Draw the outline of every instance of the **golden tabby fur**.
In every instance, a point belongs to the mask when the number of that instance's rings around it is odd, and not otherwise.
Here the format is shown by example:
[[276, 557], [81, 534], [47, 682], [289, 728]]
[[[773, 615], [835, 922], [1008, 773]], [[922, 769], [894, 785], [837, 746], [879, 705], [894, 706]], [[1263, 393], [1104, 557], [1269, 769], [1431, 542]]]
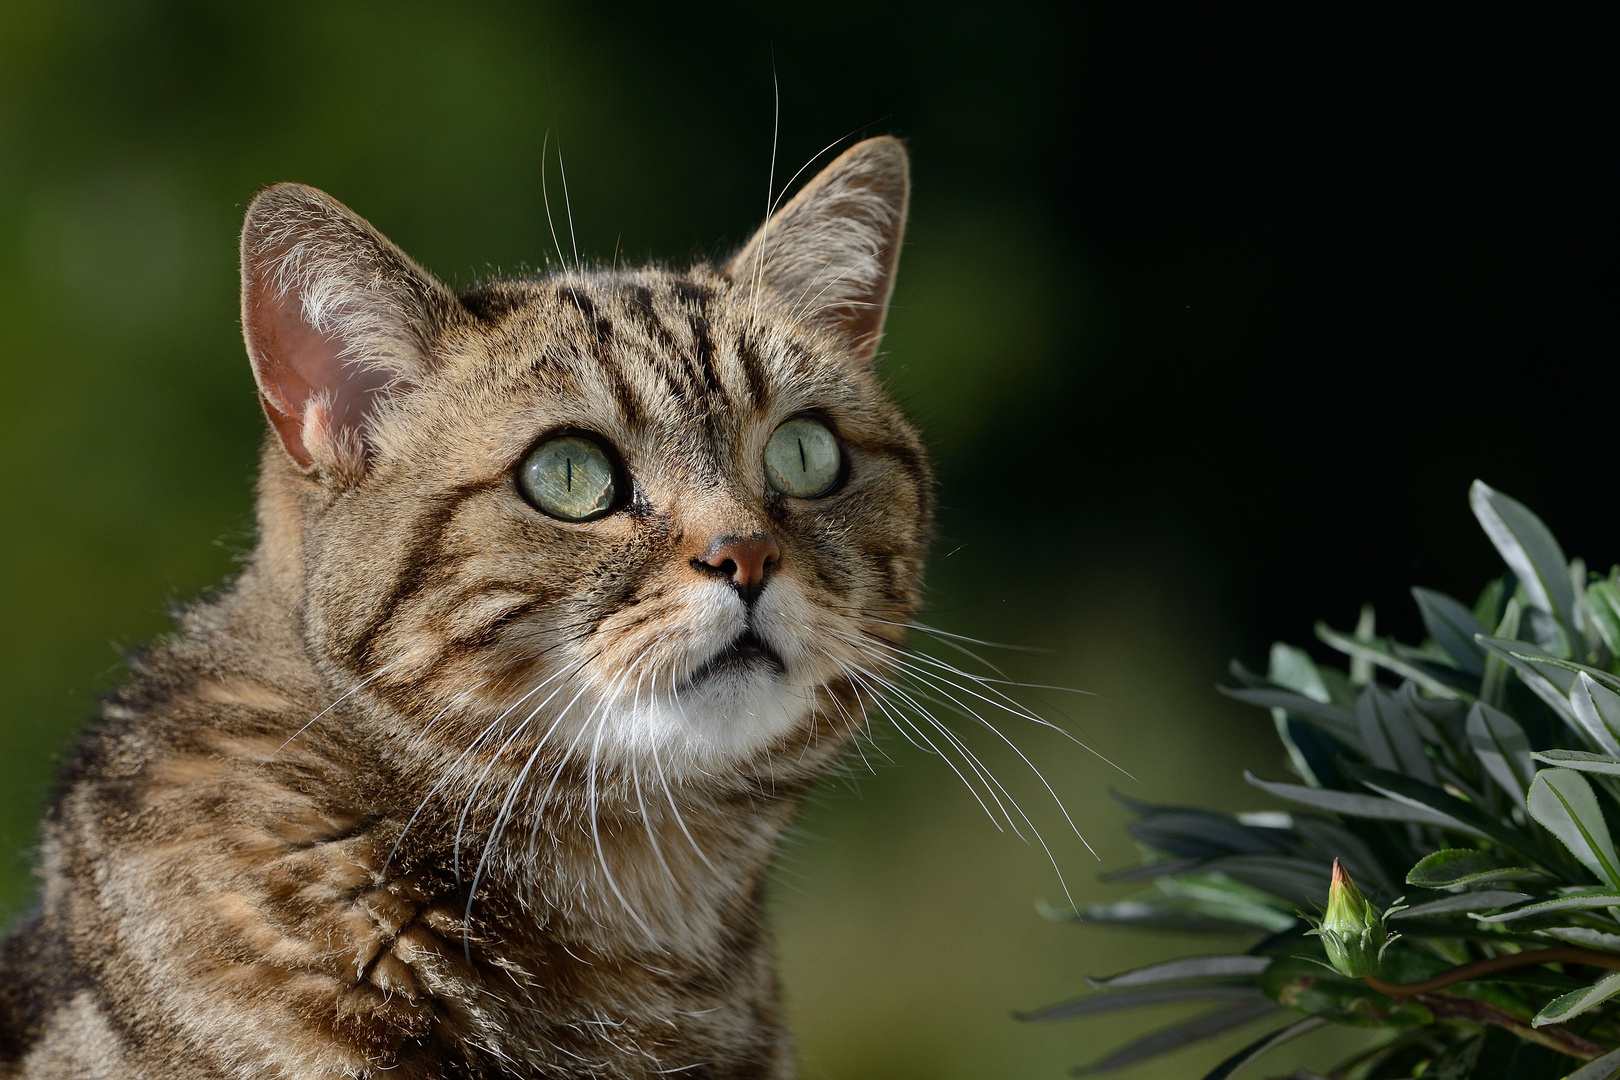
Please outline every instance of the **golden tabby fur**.
[[[869, 139], [833, 162], [723, 268], [564, 273], [452, 293], [331, 197], [294, 184], [267, 188], [248, 209], [242, 242], [244, 336], [273, 432], [262, 455], [256, 551], [231, 589], [183, 614], [177, 636], [133, 659], [133, 674], [71, 756], [44, 831], [41, 907], [7, 938], [0, 960], [0, 1075], [19, 1077], [785, 1077], [793, 1074], [760, 906], [761, 879], [796, 801], [863, 723], [866, 693], [916, 604], [929, 525], [930, 474], [915, 433], [887, 399], [871, 367], [898, 257], [908, 191], [906, 152], [894, 139]], [[633, 490], [615, 512], [585, 523], [549, 518], [518, 495], [513, 471], [540, 439], [587, 431], [613, 449]], [[823, 498], [790, 498], [766, 486], [760, 455], [777, 424], [812, 415], [836, 432], [847, 475]], [[716, 554], [726, 543], [770, 546], [755, 582]], [[745, 634], [775, 654], [769, 662], [729, 661]]]

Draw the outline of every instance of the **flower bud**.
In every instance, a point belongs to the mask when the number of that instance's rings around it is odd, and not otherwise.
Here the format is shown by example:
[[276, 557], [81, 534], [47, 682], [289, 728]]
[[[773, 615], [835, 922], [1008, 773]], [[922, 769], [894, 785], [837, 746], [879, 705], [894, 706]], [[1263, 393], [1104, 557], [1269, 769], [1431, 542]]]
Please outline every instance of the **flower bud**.
[[1308, 934], [1321, 937], [1330, 963], [1340, 973], [1353, 978], [1376, 974], [1381, 965], [1384, 949], [1400, 935], [1386, 933], [1385, 916], [1372, 907], [1339, 862], [1335, 859], [1325, 915]]

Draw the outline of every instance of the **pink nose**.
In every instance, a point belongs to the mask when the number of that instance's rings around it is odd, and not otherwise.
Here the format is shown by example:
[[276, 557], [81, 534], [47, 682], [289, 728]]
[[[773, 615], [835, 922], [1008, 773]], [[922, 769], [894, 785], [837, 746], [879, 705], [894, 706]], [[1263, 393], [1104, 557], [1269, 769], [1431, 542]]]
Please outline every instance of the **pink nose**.
[[716, 541], [702, 557], [695, 561], [701, 568], [724, 575], [745, 595], [758, 593], [766, 575], [780, 561], [780, 548], [768, 534], [749, 537], [723, 537]]

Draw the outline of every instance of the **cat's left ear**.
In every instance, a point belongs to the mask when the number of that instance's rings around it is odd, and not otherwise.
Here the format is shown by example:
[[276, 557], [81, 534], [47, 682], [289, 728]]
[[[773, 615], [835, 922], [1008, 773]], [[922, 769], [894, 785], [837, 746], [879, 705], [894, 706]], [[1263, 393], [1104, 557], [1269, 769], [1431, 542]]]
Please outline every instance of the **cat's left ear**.
[[726, 267], [726, 274], [739, 284], [772, 290], [781, 296], [797, 316], [842, 336], [857, 357], [869, 361], [877, 350], [892, 291], [909, 201], [909, 159], [903, 143], [891, 136], [859, 142], [833, 161], [765, 224]]
[[261, 191], [248, 208], [241, 238], [242, 317], [245, 340], [266, 415], [288, 454], [302, 467], [352, 481], [365, 476], [372, 452], [371, 423], [382, 402], [425, 375], [431, 366], [435, 341], [461, 305], [452, 292], [352, 211], [321, 191], [298, 184], [279, 184]]

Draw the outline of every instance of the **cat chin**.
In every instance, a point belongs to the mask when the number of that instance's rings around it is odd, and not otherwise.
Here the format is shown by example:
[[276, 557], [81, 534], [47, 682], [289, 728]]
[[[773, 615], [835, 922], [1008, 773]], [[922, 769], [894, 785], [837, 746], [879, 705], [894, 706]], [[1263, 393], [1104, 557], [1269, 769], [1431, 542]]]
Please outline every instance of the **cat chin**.
[[674, 694], [663, 694], [603, 708], [596, 732], [588, 733], [581, 741], [587, 751], [603, 760], [640, 769], [659, 768], [677, 777], [711, 774], [749, 761], [774, 742], [803, 726], [810, 714], [815, 696], [809, 688], [800, 688], [776, 665], [765, 659], [754, 659], [716, 672]]

